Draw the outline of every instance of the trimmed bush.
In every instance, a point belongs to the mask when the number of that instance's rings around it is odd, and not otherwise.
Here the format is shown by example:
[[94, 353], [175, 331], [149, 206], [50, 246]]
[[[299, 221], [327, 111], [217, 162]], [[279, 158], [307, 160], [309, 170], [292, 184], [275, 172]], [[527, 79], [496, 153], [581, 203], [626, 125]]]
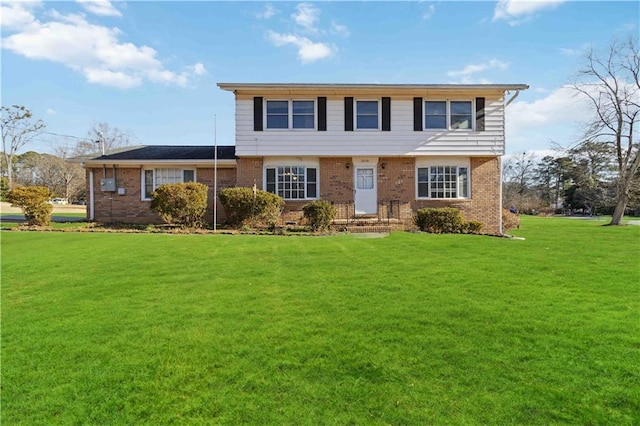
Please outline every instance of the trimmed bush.
[[469, 221], [465, 224], [466, 226], [465, 233], [470, 234], [481, 234], [482, 232], [483, 225], [481, 222], [477, 221]]
[[506, 209], [502, 209], [502, 213], [503, 233], [511, 229], [519, 229], [520, 225], [520, 219], [517, 214], [513, 213]]
[[12, 203], [12, 207], [18, 207], [22, 209], [28, 224], [35, 226], [46, 226], [50, 224], [53, 207], [48, 201], [55, 195], [47, 188], [41, 186], [18, 187], [8, 192], [7, 200]]
[[326, 200], [315, 200], [303, 206], [303, 213], [310, 226], [313, 231], [322, 231], [328, 229], [330, 226], [337, 213], [336, 207]]
[[456, 208], [429, 208], [419, 209], [414, 217], [414, 221], [420, 230], [431, 233], [463, 233], [465, 229], [465, 222], [460, 211]]
[[232, 187], [221, 190], [218, 194], [227, 216], [227, 221], [230, 226], [239, 227], [244, 225], [253, 226], [266, 226], [271, 227], [275, 226], [286, 202], [281, 197], [275, 194], [260, 190], [247, 187]]
[[207, 195], [208, 187], [204, 184], [193, 182], [186, 183], [164, 184], [157, 187], [155, 191], [151, 194], [152, 198], [150, 208], [158, 213], [165, 223], [185, 227], [197, 228], [203, 226], [207, 207]]

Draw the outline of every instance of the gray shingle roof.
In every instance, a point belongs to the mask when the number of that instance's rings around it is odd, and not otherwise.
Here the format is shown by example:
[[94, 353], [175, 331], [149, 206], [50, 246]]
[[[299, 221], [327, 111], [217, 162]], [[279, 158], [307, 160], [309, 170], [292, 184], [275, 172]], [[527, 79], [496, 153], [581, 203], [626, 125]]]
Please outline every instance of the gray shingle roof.
[[[167, 145], [151, 145], [149, 146], [139, 146], [127, 148], [118, 152], [92, 158], [98, 160], [214, 160], [214, 146], [189, 146]], [[217, 146], [217, 158], [220, 160], [235, 160], [235, 146]]]

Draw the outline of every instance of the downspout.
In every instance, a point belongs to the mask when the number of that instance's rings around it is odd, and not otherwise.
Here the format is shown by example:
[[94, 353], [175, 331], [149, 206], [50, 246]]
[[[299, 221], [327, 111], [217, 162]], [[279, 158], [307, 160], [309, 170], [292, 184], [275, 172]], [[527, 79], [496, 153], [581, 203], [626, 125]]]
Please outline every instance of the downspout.
[[[500, 183], [499, 188], [499, 201], [500, 233], [504, 236], [504, 227], [502, 215], [503, 209], [503, 196], [502, 167], [502, 163], [503, 157], [501, 155], [500, 160], [498, 167]], [[505, 104], [505, 110], [518, 96], [521, 90], [517, 89], [513, 95]]]
[[520, 92], [519, 88], [518, 90], [517, 88], [513, 96], [507, 101], [505, 105], [505, 110], [508, 105], [509, 105], [517, 98]]
[[502, 235], [504, 235], [503, 213], [503, 192], [502, 169], [502, 156], [500, 156], [500, 160], [498, 165], [499, 177], [500, 181], [499, 188], [499, 203], [500, 233]]
[[93, 169], [90, 169], [89, 174], [89, 193], [90, 191], [89, 198], [89, 220], [92, 221], [94, 220], [94, 173]]

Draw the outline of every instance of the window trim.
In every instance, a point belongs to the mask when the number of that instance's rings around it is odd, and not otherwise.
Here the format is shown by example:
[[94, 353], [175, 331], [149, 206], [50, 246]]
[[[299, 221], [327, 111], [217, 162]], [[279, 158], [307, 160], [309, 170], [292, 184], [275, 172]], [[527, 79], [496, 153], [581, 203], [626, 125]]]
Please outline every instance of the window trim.
[[[441, 161], [435, 161], [422, 164], [416, 164], [415, 173], [415, 190], [416, 200], [471, 200], [472, 196], [471, 189], [472, 184], [471, 179], [471, 169], [470, 164], [464, 164], [463, 162]], [[444, 198], [431, 197], [432, 185], [431, 177], [432, 173], [431, 169], [435, 167], [455, 167], [456, 185], [456, 197], [442, 197]], [[459, 195], [462, 193], [461, 188], [460, 169], [466, 169], [466, 197]], [[419, 169], [427, 169], [427, 182], [421, 181], [419, 179]], [[421, 183], [427, 183], [427, 196], [420, 196], [419, 187]]]
[[[289, 98], [287, 99], [277, 98], [264, 99], [263, 117], [264, 123], [264, 131], [316, 131], [318, 128], [318, 105], [317, 98]], [[313, 127], [307, 128], [293, 128], [293, 102], [313, 102]], [[287, 101], [287, 128], [270, 128], [268, 124], [268, 102], [283, 102]]]
[[[305, 162], [279, 162], [275, 163], [265, 164], [263, 168], [263, 190], [269, 192], [267, 189], [269, 182], [267, 180], [268, 169], [274, 169], [276, 181], [274, 182], [275, 186], [275, 192], [271, 192], [282, 197], [286, 201], [301, 201], [316, 200], [320, 198], [320, 183], [319, 166], [316, 164], [309, 164]], [[305, 183], [304, 181], [304, 198], [286, 198], [278, 193], [278, 178], [279, 174], [278, 172], [279, 168], [295, 168], [304, 168]], [[315, 169], [315, 182], [311, 182], [311, 183], [315, 184], [315, 190], [316, 194], [315, 197], [309, 197], [308, 194], [309, 185], [308, 176], [308, 169]]]
[[144, 168], [144, 166], [141, 170], [141, 188], [140, 195], [142, 201], [150, 201], [151, 197], [146, 192], [146, 172], [151, 171], [153, 172], [152, 182], [153, 190], [157, 188], [156, 182], [157, 178], [156, 170], [173, 169], [177, 170], [181, 170], [181, 181], [178, 183], [184, 183], [184, 175], [185, 171], [189, 171], [193, 172], [193, 181], [188, 182], [197, 182], [197, 168], [169, 167], [162, 167]]
[[[364, 98], [360, 99], [354, 99], [353, 124], [353, 129], [356, 131], [362, 131], [366, 132], [377, 131], [381, 131], [382, 117], [382, 102], [381, 98], [374, 99], [370, 98]], [[374, 102], [374, 100], [377, 104], [377, 128], [358, 128], [358, 102]]]
[[[434, 132], [441, 131], [468, 132], [474, 132], [476, 131], [475, 106], [475, 99], [423, 99], [422, 106], [423, 110], [422, 115], [422, 123], [423, 131], [430, 131]], [[446, 124], [446, 128], [428, 128], [426, 121], [427, 113], [426, 115], [427, 108], [426, 106], [427, 102], [445, 102], [446, 114], [445, 112]], [[451, 102], [461, 102], [470, 103], [470, 110], [469, 118], [470, 128], [461, 129], [457, 128], [455, 129], [451, 127]]]

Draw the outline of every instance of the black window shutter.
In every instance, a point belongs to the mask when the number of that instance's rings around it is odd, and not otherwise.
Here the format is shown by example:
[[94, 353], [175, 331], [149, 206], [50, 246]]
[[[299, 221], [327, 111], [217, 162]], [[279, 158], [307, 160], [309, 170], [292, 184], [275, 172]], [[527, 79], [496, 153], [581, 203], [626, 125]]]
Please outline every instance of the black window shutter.
[[327, 97], [317, 97], [318, 115], [318, 131], [327, 131], [327, 111], [326, 107]]
[[382, 97], [382, 131], [391, 131], [391, 97]]
[[423, 131], [423, 98], [419, 97], [414, 97], [413, 101], [414, 105], [414, 131]]
[[476, 100], [476, 131], [485, 131], [485, 97], [477, 97]]
[[344, 97], [344, 105], [345, 131], [354, 131], [353, 107], [354, 109], [354, 97]]
[[263, 97], [254, 97], [254, 131], [263, 131]]

